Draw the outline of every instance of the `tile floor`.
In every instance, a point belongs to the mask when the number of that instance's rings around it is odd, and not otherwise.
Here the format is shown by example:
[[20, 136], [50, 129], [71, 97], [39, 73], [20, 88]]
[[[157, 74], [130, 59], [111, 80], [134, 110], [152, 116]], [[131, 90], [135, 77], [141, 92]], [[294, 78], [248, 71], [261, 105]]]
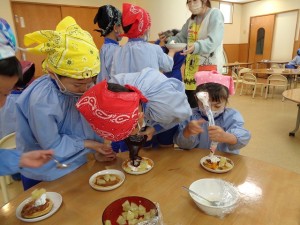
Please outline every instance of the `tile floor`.
[[[258, 90], [254, 99], [251, 98], [251, 95], [245, 95], [239, 96], [239, 91], [229, 99], [229, 107], [235, 108], [241, 112], [245, 120], [245, 127], [250, 130], [252, 134], [252, 138], [247, 146], [241, 150], [241, 155], [251, 157], [274, 164], [300, 174], [300, 130], [296, 133], [295, 137], [291, 137], [288, 135], [290, 131], [294, 129], [296, 120], [297, 110], [296, 103], [286, 100], [282, 103], [281, 98], [281, 90], [276, 91], [273, 98], [265, 99], [259, 95], [260, 91]], [[9, 187], [10, 198], [14, 198], [18, 193], [22, 192], [22, 187], [21, 182], [13, 182]], [[3, 203], [2, 194], [0, 197], [0, 207]]]

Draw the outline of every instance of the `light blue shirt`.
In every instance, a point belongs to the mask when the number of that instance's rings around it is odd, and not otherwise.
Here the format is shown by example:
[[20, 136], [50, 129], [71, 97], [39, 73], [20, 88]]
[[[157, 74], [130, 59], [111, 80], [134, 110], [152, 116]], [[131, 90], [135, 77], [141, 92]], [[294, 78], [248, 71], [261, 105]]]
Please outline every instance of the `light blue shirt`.
[[[224, 131], [232, 134], [236, 136], [238, 142], [234, 145], [230, 145], [223, 143], [219, 143], [217, 147], [218, 151], [239, 154], [241, 148], [247, 145], [251, 137], [250, 132], [244, 128], [244, 121], [240, 113], [234, 109], [226, 108], [223, 114], [216, 118], [215, 121], [216, 126], [220, 126]], [[191, 136], [188, 138], [183, 137], [183, 130], [191, 120], [198, 120], [203, 118], [200, 113], [198, 108], [193, 108], [193, 114], [190, 119], [183, 122], [179, 125], [177, 133], [174, 136], [174, 143], [178, 145], [180, 148], [187, 149], [200, 148], [205, 149], [209, 149], [211, 142], [208, 135], [208, 122], [201, 125], [204, 131], [204, 132], [200, 134]]]
[[147, 67], [153, 68], [157, 70], [160, 70], [164, 72], [168, 72], [172, 71], [173, 66], [174, 62], [173, 63], [173, 58], [164, 53], [160, 46], [155, 44], [149, 43], [140, 38], [138, 39], [129, 39], [127, 43], [123, 46], [115, 51], [111, 71], [111, 75], [113, 76], [120, 73], [128, 73], [139, 72], [143, 69]]
[[108, 38], [106, 38], [104, 39], [104, 43], [102, 46], [100, 51], [100, 55], [101, 69], [99, 74], [97, 78], [97, 83], [102, 81], [103, 80], [108, 80], [111, 78], [110, 73], [111, 73], [111, 69], [113, 57], [114, 52], [120, 47], [118, 42]]
[[183, 83], [177, 79], [173, 78], [168, 78], [157, 70], [152, 68], [144, 68], [141, 72], [128, 74], [129, 73], [123, 73], [113, 76], [109, 82], [118, 84], [123, 85], [128, 84], [137, 87], [148, 100], [144, 108], [144, 114], [146, 123], [150, 126], [155, 127], [156, 131], [160, 131], [167, 130], [173, 127], [182, 121], [188, 119], [191, 114], [191, 110], [185, 94], [185, 91]]
[[14, 174], [20, 171], [19, 164], [21, 153], [21, 151], [14, 150], [10, 150], [0, 149], [0, 176], [9, 175]]
[[22, 91], [13, 91], [12, 93], [7, 96], [5, 104], [1, 109], [0, 107], [0, 138], [4, 138], [3, 137], [16, 131], [16, 101], [19, 96], [20, 96], [21, 92]]
[[288, 65], [295, 65], [293, 66], [297, 65], [300, 65], [300, 56], [298, 55], [294, 57], [293, 60], [288, 63]]
[[17, 133], [16, 131], [17, 148], [25, 152], [40, 149], [53, 149], [57, 160], [63, 163], [71, 163], [69, 167], [65, 169], [57, 169], [53, 160], [38, 169], [23, 168], [22, 173], [25, 177], [37, 180], [49, 181], [54, 180], [67, 174], [74, 170], [86, 162], [86, 154], [92, 150], [84, 148], [84, 140], [95, 140], [103, 143], [103, 139], [96, 135], [90, 126], [76, 108], [75, 105], [79, 97], [69, 96], [60, 92], [55, 81], [51, 79], [49, 75], [45, 75], [35, 80], [22, 94], [17, 101]]

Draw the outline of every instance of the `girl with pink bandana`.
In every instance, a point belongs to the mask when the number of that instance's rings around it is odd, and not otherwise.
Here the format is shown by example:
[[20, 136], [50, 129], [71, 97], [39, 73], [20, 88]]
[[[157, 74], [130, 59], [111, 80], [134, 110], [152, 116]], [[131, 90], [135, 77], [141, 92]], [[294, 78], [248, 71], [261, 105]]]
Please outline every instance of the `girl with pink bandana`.
[[239, 154], [240, 149], [248, 144], [251, 137], [250, 132], [244, 128], [244, 121], [242, 115], [237, 110], [225, 107], [227, 106], [229, 95], [234, 94], [234, 86], [232, 77], [228, 76], [224, 76], [214, 71], [204, 71], [195, 73], [195, 78], [197, 86], [196, 93], [201, 92], [208, 92], [209, 96], [209, 100], [215, 123], [215, 126], [209, 126], [207, 116], [203, 106], [202, 102], [195, 97], [198, 104], [198, 108], [194, 108], [192, 116], [187, 120], [180, 124], [177, 132], [174, 136], [174, 143], [178, 145], [180, 148], [187, 149], [200, 148], [205, 149], [209, 149], [212, 141], [218, 142], [217, 150], [230, 153]]

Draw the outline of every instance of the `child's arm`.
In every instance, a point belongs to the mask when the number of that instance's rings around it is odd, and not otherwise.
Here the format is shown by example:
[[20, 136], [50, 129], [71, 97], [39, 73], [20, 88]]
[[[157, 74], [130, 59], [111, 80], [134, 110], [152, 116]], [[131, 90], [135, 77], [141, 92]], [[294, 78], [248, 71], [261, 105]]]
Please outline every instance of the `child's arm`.
[[207, 121], [203, 120], [204, 119], [194, 120], [191, 118], [193, 120], [187, 121], [185, 121], [179, 124], [178, 129], [176, 133], [173, 138], [174, 144], [177, 144], [180, 148], [187, 149], [192, 149], [198, 146], [199, 142], [200, 141], [199, 136], [203, 131], [202, 127], [200, 126]]

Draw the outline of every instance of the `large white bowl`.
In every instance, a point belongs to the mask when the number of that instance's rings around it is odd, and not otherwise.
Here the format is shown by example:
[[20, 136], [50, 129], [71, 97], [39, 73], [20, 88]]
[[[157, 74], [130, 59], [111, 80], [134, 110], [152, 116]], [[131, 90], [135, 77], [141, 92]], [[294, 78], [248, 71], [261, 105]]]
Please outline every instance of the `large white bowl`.
[[201, 179], [196, 181], [191, 184], [189, 188], [193, 191], [209, 200], [214, 201], [220, 201], [222, 206], [213, 206], [208, 202], [202, 199], [191, 193], [189, 194], [199, 208], [204, 212], [209, 215], [222, 217], [226, 214], [232, 212], [235, 208], [237, 204], [239, 198], [239, 194], [237, 190], [234, 186], [227, 182], [223, 180], [219, 179], [212, 179], [209, 178], [205, 179]]
[[169, 49], [174, 49], [178, 51], [180, 51], [186, 48], [187, 44], [185, 43], [176, 43], [170, 44], [171, 43], [164, 45]]

